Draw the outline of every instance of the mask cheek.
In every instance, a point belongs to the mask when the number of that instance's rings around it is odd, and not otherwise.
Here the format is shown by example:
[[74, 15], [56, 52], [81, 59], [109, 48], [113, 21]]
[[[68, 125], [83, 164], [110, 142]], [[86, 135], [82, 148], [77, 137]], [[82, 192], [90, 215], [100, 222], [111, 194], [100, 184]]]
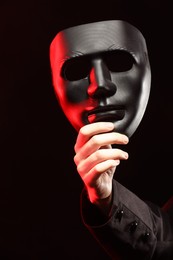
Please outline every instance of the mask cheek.
[[88, 99], [87, 88], [88, 90], [88, 85], [89, 85], [87, 80], [85, 79], [80, 80], [71, 82], [67, 82], [66, 85], [65, 95], [66, 95], [68, 101], [73, 104], [77, 104]]
[[66, 85], [64, 80], [59, 76], [57, 78], [57, 74], [55, 77], [54, 75], [53, 81], [53, 85], [56, 96], [57, 99], [60, 104], [64, 98], [65, 93], [64, 92], [66, 88], [65, 85]]
[[66, 104], [63, 108], [63, 110], [67, 118], [73, 127], [78, 131], [81, 127], [83, 124], [82, 115], [83, 109], [81, 112], [81, 108], [80, 106], [76, 106], [72, 104]]

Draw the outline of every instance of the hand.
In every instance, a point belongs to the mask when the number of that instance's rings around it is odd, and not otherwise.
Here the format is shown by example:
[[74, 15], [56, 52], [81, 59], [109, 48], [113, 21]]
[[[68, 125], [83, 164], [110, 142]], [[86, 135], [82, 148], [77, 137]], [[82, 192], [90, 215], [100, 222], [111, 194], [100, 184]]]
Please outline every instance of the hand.
[[105, 199], [110, 198], [112, 193], [112, 180], [117, 166], [120, 162], [120, 160], [124, 160], [128, 159], [128, 154], [122, 150], [116, 148], [112, 148], [112, 144], [128, 144], [128, 137], [122, 134], [111, 131], [115, 128], [114, 127], [113, 123], [107, 122], [98, 122], [83, 126], [79, 131], [74, 149], [75, 149], [76, 154], [74, 157], [74, 161], [77, 167], [77, 170], [85, 185], [87, 190], [90, 201], [95, 204], [99, 204], [101, 200], [105, 202]]

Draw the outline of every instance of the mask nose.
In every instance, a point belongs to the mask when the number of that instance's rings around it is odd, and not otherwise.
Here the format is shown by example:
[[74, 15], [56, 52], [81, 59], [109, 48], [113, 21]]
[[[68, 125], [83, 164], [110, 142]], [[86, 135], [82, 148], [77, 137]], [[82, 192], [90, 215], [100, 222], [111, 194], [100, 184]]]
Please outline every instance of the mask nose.
[[113, 95], [116, 93], [117, 89], [116, 85], [111, 81], [111, 76], [110, 72], [108, 68], [102, 59], [98, 58], [92, 61], [92, 68], [90, 74], [90, 81], [91, 83], [88, 89], [88, 94], [93, 98], [97, 98], [108, 97]]

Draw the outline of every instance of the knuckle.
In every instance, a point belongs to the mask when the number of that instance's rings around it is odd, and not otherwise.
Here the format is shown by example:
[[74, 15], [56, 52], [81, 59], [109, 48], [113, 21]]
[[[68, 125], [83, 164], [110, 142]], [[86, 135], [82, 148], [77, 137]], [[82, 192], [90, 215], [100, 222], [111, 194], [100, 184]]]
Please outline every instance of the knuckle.
[[102, 159], [103, 155], [103, 152], [101, 150], [97, 150], [95, 154], [95, 157], [98, 161], [98, 159]]
[[77, 170], [80, 175], [82, 175], [83, 169], [83, 168], [80, 164], [77, 166]]
[[78, 156], [76, 154], [73, 159], [76, 165], [78, 164]]
[[99, 145], [100, 141], [99, 143], [99, 138], [96, 134], [96, 136], [94, 136], [91, 138], [91, 142], [95, 145]]
[[79, 134], [82, 136], [87, 136], [88, 134], [87, 126], [88, 125], [84, 126], [79, 130]]

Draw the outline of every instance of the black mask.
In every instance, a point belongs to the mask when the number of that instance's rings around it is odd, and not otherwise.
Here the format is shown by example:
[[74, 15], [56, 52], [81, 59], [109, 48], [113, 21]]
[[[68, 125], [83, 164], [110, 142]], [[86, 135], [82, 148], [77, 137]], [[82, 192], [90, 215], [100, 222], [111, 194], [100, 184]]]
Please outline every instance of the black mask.
[[61, 107], [68, 119], [77, 131], [85, 124], [100, 121], [110, 121], [114, 123], [116, 132], [124, 133], [130, 137], [135, 131], [140, 123], [145, 111], [148, 101], [150, 91], [151, 79], [151, 73], [146, 44], [144, 37], [139, 30], [127, 22], [119, 20], [110, 20], [84, 24], [72, 27], [59, 32], [52, 41], [50, 48], [50, 60], [52, 72], [53, 85]]

